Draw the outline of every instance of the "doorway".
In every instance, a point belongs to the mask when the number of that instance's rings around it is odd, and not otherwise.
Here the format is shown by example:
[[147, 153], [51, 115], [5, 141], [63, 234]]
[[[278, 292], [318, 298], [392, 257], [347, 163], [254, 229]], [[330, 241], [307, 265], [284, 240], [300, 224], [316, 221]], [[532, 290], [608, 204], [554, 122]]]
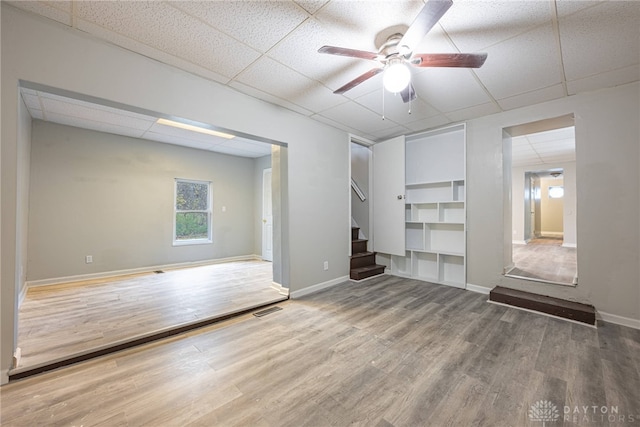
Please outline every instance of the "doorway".
[[509, 144], [511, 155], [509, 161], [505, 160], [505, 169], [509, 168], [511, 182], [508, 186], [511, 193], [509, 233], [512, 237], [511, 241], [505, 241], [505, 262], [505, 275], [509, 277], [561, 285], [576, 286], [578, 278], [577, 267], [576, 214], [576, 145], [573, 115], [507, 128], [505, 142]]
[[272, 200], [272, 168], [263, 169], [263, 204], [262, 235], [262, 259], [265, 261], [273, 261], [273, 223]]

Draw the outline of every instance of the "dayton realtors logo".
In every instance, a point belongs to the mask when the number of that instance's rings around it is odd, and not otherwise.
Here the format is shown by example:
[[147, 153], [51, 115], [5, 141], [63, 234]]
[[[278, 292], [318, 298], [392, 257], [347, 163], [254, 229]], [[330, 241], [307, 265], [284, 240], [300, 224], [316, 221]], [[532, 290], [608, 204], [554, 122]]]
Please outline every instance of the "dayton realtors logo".
[[542, 422], [542, 426], [545, 427], [547, 422], [555, 422], [560, 418], [560, 414], [558, 409], [551, 401], [542, 400], [537, 402], [530, 407], [528, 415], [531, 420], [538, 422]]
[[[600, 426], [604, 423], [613, 424], [634, 423], [640, 419], [640, 415], [636, 414], [620, 414], [618, 406], [562, 406], [563, 415], [562, 420], [566, 424], [570, 423], [581, 424], [593, 423]], [[550, 401], [545, 400], [541, 400], [530, 406], [528, 414], [529, 419], [534, 422], [542, 422], [542, 426], [546, 427], [546, 423], [558, 421], [561, 415], [560, 411], [556, 405]]]

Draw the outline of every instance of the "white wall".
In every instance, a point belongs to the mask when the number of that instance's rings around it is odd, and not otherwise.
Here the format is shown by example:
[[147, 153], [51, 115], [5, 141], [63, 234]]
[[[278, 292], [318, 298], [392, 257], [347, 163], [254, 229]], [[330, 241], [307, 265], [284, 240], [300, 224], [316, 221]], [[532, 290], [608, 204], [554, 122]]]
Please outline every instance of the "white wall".
[[[16, 251], [17, 139], [18, 84], [20, 79], [166, 114], [181, 117], [279, 141], [288, 144], [289, 220], [286, 224], [290, 257], [290, 290], [295, 291], [343, 277], [348, 274], [348, 194], [349, 139], [346, 133], [280, 107], [257, 100], [229, 88], [89, 37], [78, 31], [24, 13], [3, 2], [1, 31], [2, 79], [2, 136], [1, 140], [2, 206], [2, 258], [0, 292], [2, 296], [2, 324], [0, 357], [1, 381], [6, 382], [14, 344]], [[325, 259], [331, 267], [326, 271], [322, 269]]]
[[369, 148], [355, 143], [351, 143], [351, 177], [358, 185], [364, 194], [366, 199], [363, 203], [353, 189], [351, 191], [351, 216], [359, 226], [362, 234], [368, 239], [371, 237], [370, 228], [370, 185], [369, 181], [371, 152]]
[[524, 187], [524, 176], [527, 171], [537, 171], [551, 169], [563, 169], [563, 176], [565, 193], [563, 199], [563, 203], [564, 207], [563, 212], [563, 245], [569, 247], [575, 247], [577, 243], [576, 228], [576, 162], [564, 162], [562, 163], [532, 165], [528, 166], [514, 167], [512, 171], [512, 213], [513, 221], [512, 225], [513, 237], [513, 242], [522, 242], [524, 239], [524, 230], [525, 226], [524, 219], [524, 200], [525, 196]]
[[16, 231], [16, 241], [17, 247], [16, 252], [17, 288], [20, 304], [26, 295], [28, 247], [28, 225], [29, 203], [30, 175], [30, 164], [32, 120], [24, 103], [20, 96], [18, 115], [18, 147], [17, 176], [18, 180], [17, 187], [17, 195], [16, 218], [17, 222]]
[[[593, 303], [599, 311], [630, 319], [640, 320], [639, 215], [638, 167], [640, 131], [638, 125], [640, 114], [640, 83], [634, 83], [620, 87], [575, 96], [472, 120], [467, 123], [468, 210], [467, 279], [469, 283], [490, 288], [501, 285], [548, 295]], [[504, 196], [501, 190], [504, 176], [502, 165], [502, 128], [572, 113], [575, 114], [576, 136], [577, 228], [579, 285], [575, 288], [547, 285], [507, 278], [502, 275], [501, 255], [506, 250], [502, 238], [504, 230], [502, 219]]]
[[[28, 281], [34, 281], [82, 275], [251, 255], [253, 250], [254, 207], [254, 159], [245, 158], [77, 128], [35, 120], [32, 135]], [[173, 246], [174, 188], [176, 178], [210, 181], [212, 188], [213, 223], [211, 244]], [[85, 255], [93, 256], [93, 263], [85, 263]]]

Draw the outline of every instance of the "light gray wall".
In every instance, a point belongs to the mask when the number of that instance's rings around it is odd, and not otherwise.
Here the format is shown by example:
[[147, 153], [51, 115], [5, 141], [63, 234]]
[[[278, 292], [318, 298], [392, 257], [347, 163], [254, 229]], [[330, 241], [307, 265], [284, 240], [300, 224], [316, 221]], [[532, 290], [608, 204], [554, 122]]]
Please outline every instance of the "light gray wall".
[[263, 197], [263, 173], [264, 169], [271, 168], [271, 155], [267, 155], [254, 160], [254, 186], [255, 190], [254, 207], [254, 241], [253, 254], [260, 256], [262, 255], [262, 241]]
[[[29, 223], [29, 254], [28, 281], [54, 278], [231, 257], [251, 254], [253, 249], [254, 207], [254, 159], [232, 156], [150, 141], [87, 130], [36, 120], [33, 125], [31, 163], [31, 187]], [[173, 246], [173, 221], [174, 183], [176, 178], [210, 181], [212, 185], [213, 223], [213, 244]], [[85, 255], [92, 255], [93, 263], [85, 264]]]
[[[638, 166], [640, 131], [638, 125], [640, 114], [640, 83], [634, 83], [625, 86], [575, 96], [472, 120], [467, 123], [468, 230], [467, 241], [467, 279], [469, 283], [486, 287], [501, 285], [559, 297], [592, 302], [599, 311], [640, 321], [639, 216]], [[506, 278], [501, 275], [501, 255], [504, 251], [502, 213], [505, 200], [502, 192], [504, 173], [502, 166], [502, 129], [509, 126], [575, 113], [576, 138], [577, 227], [579, 284], [576, 288], [560, 287]]]
[[[174, 116], [181, 117], [279, 141], [288, 144], [288, 209], [284, 232], [290, 252], [290, 290], [294, 291], [345, 277], [348, 273], [348, 232], [349, 190], [348, 185], [349, 139], [347, 133], [285, 109], [242, 94], [232, 89], [90, 37], [62, 25], [24, 13], [3, 2], [1, 31], [2, 95], [1, 163], [2, 185], [0, 196], [2, 204], [0, 232], [2, 236], [0, 278], [2, 321], [0, 343], [0, 382], [6, 382], [14, 345], [15, 307], [16, 248], [17, 140], [18, 83], [20, 79]], [[329, 261], [330, 269], [323, 271], [323, 260]]]
[[512, 212], [513, 222], [512, 227], [513, 237], [513, 241], [520, 241], [524, 240], [525, 216], [524, 202], [525, 196], [524, 188], [526, 183], [524, 179], [526, 171], [539, 171], [549, 169], [563, 169], [564, 188], [565, 192], [563, 199], [564, 206], [563, 215], [563, 245], [575, 246], [577, 242], [576, 235], [576, 162], [565, 162], [554, 164], [534, 165], [514, 167], [512, 173]]
[[354, 191], [351, 189], [351, 215], [360, 228], [366, 239], [370, 239], [370, 220], [369, 216], [370, 198], [369, 171], [371, 155], [370, 149], [355, 143], [351, 143], [351, 178], [353, 178], [365, 195], [366, 199], [363, 203]]

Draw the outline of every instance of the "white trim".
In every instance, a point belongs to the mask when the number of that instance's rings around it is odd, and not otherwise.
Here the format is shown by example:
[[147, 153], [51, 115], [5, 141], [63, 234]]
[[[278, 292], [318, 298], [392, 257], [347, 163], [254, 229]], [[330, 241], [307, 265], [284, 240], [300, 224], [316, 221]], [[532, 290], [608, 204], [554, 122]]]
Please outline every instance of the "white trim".
[[539, 311], [527, 309], [522, 307], [515, 306], [491, 300], [487, 300], [488, 303], [494, 304], [527, 312], [544, 316], [566, 321], [569, 322], [597, 329], [597, 326], [582, 322], [571, 319], [566, 318], [553, 315]]
[[563, 242], [562, 247], [571, 248], [577, 248], [577, 244], [575, 243], [564, 243]]
[[54, 285], [66, 283], [105, 278], [132, 274], [153, 272], [159, 270], [165, 270], [210, 265], [238, 261], [247, 261], [252, 260], [261, 261], [261, 258], [255, 255], [245, 255], [240, 256], [191, 262], [151, 266], [138, 268], [79, 275], [37, 280], [26, 282], [26, 288]]
[[28, 289], [28, 284], [26, 281], [22, 288], [18, 297], [18, 309], [20, 308], [26, 297]]
[[381, 274], [376, 275], [367, 277], [359, 280], [357, 280], [349, 278], [348, 280], [351, 282], [355, 283], [359, 283], [373, 279], [378, 278], [382, 275], [391, 275], [388, 273], [386, 273], [386, 269], [385, 268], [385, 272]]
[[317, 284], [298, 290], [289, 293], [290, 298], [295, 299], [335, 286], [335, 285], [349, 281], [349, 277], [350, 276], [346, 275], [329, 281]]
[[285, 296], [289, 296], [289, 289], [276, 282], [272, 282], [271, 288], [279, 292], [279, 294]]
[[508, 266], [503, 267], [503, 274], [507, 274], [515, 268], [515, 263], [511, 262]]
[[492, 288], [467, 283], [466, 285], [466, 289], [470, 291], [482, 294], [489, 294]]
[[565, 233], [561, 232], [543, 231], [542, 231], [541, 230], [540, 237], [563, 237]]
[[604, 322], [608, 322], [640, 330], [640, 320], [616, 315], [600, 311], [598, 313]]
[[512, 244], [525, 245], [527, 244], [527, 241], [523, 240], [512, 240]]

